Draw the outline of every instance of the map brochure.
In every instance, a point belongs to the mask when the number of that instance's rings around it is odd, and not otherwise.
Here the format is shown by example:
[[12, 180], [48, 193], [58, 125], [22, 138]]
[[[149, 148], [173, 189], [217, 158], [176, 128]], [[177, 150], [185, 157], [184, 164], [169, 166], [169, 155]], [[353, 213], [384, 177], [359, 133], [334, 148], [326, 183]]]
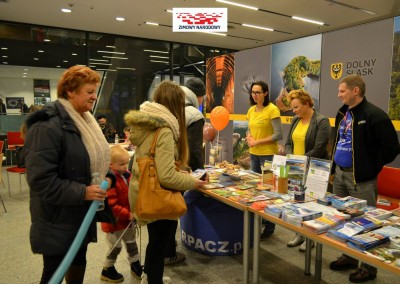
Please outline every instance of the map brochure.
[[322, 159], [310, 158], [310, 160], [306, 182], [306, 195], [315, 198], [324, 198], [327, 192], [329, 181], [331, 166], [331, 161]]
[[290, 191], [294, 191], [295, 187], [299, 188], [300, 186], [304, 184], [306, 174], [308, 158], [307, 156], [297, 155], [288, 154], [287, 156], [286, 154], [286, 166], [289, 168], [288, 173], [288, 190]]

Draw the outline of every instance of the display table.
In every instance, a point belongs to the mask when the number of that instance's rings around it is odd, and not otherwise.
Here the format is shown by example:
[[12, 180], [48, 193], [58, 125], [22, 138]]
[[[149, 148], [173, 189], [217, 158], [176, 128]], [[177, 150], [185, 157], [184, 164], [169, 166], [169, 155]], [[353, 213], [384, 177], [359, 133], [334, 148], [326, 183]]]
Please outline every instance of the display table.
[[[237, 209], [233, 207], [206, 196], [202, 193], [197, 191], [187, 191], [184, 196], [187, 207], [187, 213], [180, 219], [181, 235], [182, 244], [190, 250], [198, 252], [206, 255], [219, 256], [235, 255], [243, 253], [243, 240], [244, 210]], [[250, 223], [250, 231], [252, 231], [252, 226]]]
[[[243, 223], [242, 221], [243, 226], [240, 228], [236, 227], [242, 234], [243, 237], [242, 242], [243, 264], [243, 283], [249, 283], [249, 264], [250, 242], [250, 231], [254, 231], [250, 229], [250, 214], [246, 206], [243, 205], [221, 196], [212, 192], [208, 191], [204, 189], [199, 189], [198, 191], [207, 195], [213, 198], [209, 200], [215, 199], [231, 207], [238, 209], [243, 212]], [[188, 218], [185, 222], [191, 221]], [[212, 210], [206, 209], [204, 211], [210, 211]], [[235, 220], [239, 222], [239, 219]], [[208, 197], [203, 197], [206, 198]]]
[[[368, 255], [348, 247], [343, 243], [326, 236], [326, 234], [315, 234], [301, 227], [294, 226], [283, 220], [267, 214], [262, 211], [258, 211], [248, 206], [248, 210], [254, 214], [254, 224], [259, 224], [262, 218], [300, 234], [306, 237], [308, 242], [305, 257], [305, 273], [309, 275], [310, 269], [311, 253], [311, 249], [310, 241], [312, 240], [316, 242], [315, 270], [314, 277], [315, 281], [320, 281], [322, 268], [322, 252], [323, 244], [333, 248], [338, 251], [351, 256], [361, 261], [369, 264], [379, 269], [383, 269], [400, 276], [400, 268], [395, 266], [393, 263], [388, 264]], [[257, 231], [258, 226], [254, 226], [254, 237], [253, 260], [253, 275], [252, 284], [259, 284], [259, 249], [260, 235]]]

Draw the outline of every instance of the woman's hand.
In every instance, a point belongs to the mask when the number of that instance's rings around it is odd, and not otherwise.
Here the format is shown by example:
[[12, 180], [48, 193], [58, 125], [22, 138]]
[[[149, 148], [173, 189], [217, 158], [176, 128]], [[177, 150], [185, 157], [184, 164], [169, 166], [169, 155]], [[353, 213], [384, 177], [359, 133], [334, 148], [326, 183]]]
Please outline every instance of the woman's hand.
[[98, 186], [100, 185], [91, 185], [86, 187], [85, 200], [91, 200], [104, 201], [107, 195], [105, 190], [103, 190]]
[[248, 147], [253, 147], [257, 145], [257, 141], [250, 135], [249, 134], [246, 138], [247, 144], [250, 146]]
[[201, 181], [203, 180], [196, 179], [195, 188], [196, 189], [198, 189], [209, 182], [206, 181]]

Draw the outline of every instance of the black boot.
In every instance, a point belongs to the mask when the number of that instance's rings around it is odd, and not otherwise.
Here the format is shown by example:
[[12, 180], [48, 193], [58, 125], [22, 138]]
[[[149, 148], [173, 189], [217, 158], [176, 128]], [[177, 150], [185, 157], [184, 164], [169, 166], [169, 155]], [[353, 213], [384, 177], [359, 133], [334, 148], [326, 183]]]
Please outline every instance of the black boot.
[[131, 263], [131, 273], [134, 277], [138, 279], [142, 279], [143, 267], [141, 265], [139, 259], [138, 261]]
[[122, 274], [118, 273], [114, 266], [110, 266], [112, 267], [104, 268], [103, 269], [101, 275], [101, 280], [110, 282], [114, 283], [118, 283], [124, 281], [124, 278]]

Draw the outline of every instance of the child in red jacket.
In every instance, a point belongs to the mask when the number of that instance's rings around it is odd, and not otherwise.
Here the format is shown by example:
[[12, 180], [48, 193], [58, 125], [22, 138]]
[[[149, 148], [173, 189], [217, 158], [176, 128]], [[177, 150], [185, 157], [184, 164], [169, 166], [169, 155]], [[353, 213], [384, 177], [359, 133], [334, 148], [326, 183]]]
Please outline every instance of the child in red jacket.
[[107, 190], [107, 197], [109, 206], [110, 206], [117, 221], [115, 225], [108, 223], [101, 223], [102, 230], [107, 233], [106, 238], [108, 244], [110, 248], [114, 247], [107, 255], [104, 263], [104, 267], [101, 274], [101, 280], [103, 280], [115, 283], [121, 282], [125, 279], [122, 274], [118, 273], [114, 266], [117, 258], [122, 248], [121, 240], [115, 245], [121, 236], [123, 235], [121, 239], [125, 244], [128, 256], [128, 260], [131, 266], [131, 273], [136, 278], [141, 279], [142, 273], [142, 267], [140, 263], [140, 258], [136, 241], [136, 234], [133, 220], [133, 215], [130, 211], [130, 207], [128, 199], [128, 194], [129, 182], [131, 178], [131, 174], [128, 170], [129, 156], [128, 152], [120, 146], [116, 145], [111, 148], [111, 160], [110, 169], [115, 173], [116, 179], [116, 186]]

